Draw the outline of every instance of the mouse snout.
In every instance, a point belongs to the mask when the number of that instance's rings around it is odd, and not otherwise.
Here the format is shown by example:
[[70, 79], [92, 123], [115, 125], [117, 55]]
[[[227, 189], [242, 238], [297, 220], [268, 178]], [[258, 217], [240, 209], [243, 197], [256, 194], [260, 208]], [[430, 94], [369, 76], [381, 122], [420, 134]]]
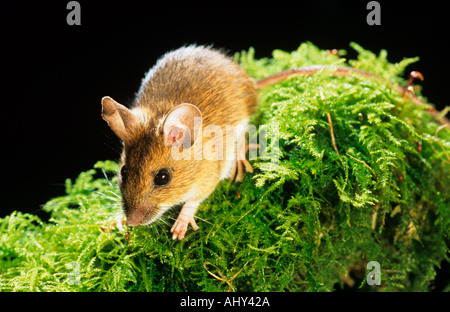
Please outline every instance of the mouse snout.
[[129, 226], [137, 226], [141, 224], [142, 224], [144, 217], [145, 216], [141, 213], [130, 213], [132, 214], [128, 214], [127, 218], [127, 222]]
[[150, 208], [148, 205], [144, 205], [126, 213], [127, 217], [127, 221], [129, 226], [136, 226], [144, 224], [147, 220], [147, 216]]

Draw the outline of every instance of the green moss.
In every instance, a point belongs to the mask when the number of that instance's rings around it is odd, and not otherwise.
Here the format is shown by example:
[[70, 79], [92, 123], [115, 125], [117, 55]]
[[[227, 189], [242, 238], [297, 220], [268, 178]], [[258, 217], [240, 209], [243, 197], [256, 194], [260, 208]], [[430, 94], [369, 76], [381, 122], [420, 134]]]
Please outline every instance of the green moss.
[[[234, 57], [254, 78], [261, 78], [285, 69], [318, 64], [325, 65], [355, 66], [386, 78], [384, 82], [361, 77], [331, 77], [325, 72], [309, 77], [295, 76], [260, 92], [260, 107], [251, 122], [278, 126], [280, 157], [278, 164], [260, 160], [254, 161], [255, 175], [247, 174], [242, 184], [223, 181], [209, 199], [202, 204], [198, 214], [199, 232], [189, 230], [183, 242], [172, 241], [169, 231], [177, 212], [175, 208], [154, 225], [119, 231], [112, 220], [120, 211], [120, 196], [115, 175], [119, 166], [112, 161], [98, 162], [91, 170], [84, 172], [74, 181], [66, 180], [66, 195], [50, 200], [43, 208], [52, 215], [47, 223], [33, 215], [16, 212], [0, 220], [0, 290], [5, 291], [228, 291], [330, 291], [356, 281], [355, 289], [427, 291], [436, 275], [435, 268], [447, 259], [450, 224], [450, 130], [442, 129], [436, 134], [439, 126], [425, 110], [390, 89], [389, 81], [405, 85], [404, 68], [418, 59], [406, 59], [397, 64], [390, 64], [383, 49], [378, 56], [352, 42], [351, 46], [359, 53], [358, 60], [348, 60], [319, 49], [309, 42], [290, 53], [275, 49], [272, 58], [255, 60], [253, 48]], [[370, 286], [365, 283], [366, 263], [377, 260], [381, 266], [381, 286]], [[332, 144], [328, 114], [332, 121], [336, 146]]]

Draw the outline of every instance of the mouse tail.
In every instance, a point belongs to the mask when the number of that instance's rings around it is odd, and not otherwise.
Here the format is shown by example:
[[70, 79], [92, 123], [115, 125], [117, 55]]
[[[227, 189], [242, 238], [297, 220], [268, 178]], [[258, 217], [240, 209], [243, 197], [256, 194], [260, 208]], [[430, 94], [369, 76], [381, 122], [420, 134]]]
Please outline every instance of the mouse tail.
[[259, 80], [257, 82], [257, 86], [258, 90], [272, 85], [285, 80], [289, 77], [295, 74], [305, 76], [311, 76], [318, 72], [318, 71], [330, 69], [330, 68], [334, 69], [331, 76], [351, 76], [354, 74], [376, 79], [381, 80], [381, 77], [377, 75], [361, 70], [349, 67], [335, 67], [324, 65], [315, 65], [313, 66], [296, 68], [294, 69], [289, 69], [281, 72]]

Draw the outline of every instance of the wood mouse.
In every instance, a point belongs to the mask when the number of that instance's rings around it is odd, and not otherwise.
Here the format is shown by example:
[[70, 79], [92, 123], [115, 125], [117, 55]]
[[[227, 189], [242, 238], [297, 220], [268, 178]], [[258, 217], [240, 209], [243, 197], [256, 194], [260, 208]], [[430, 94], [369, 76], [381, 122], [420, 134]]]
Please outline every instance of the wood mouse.
[[[201, 202], [209, 196], [221, 180], [229, 178], [242, 182], [244, 170], [252, 172], [252, 167], [245, 156], [245, 133], [249, 117], [256, 112], [258, 99], [258, 90], [281, 81], [294, 74], [311, 75], [329, 66], [314, 66], [285, 71], [258, 81], [254, 80], [237, 64], [229, 57], [217, 50], [202, 46], [191, 45], [166, 53], [146, 75], [131, 108], [127, 108], [108, 97], [102, 98], [102, 116], [112, 130], [123, 143], [119, 176], [119, 185], [122, 195], [123, 208], [129, 226], [147, 225], [158, 219], [165, 211], [178, 204], [184, 203], [171, 231], [174, 239], [182, 240], [185, 236], [189, 223], [195, 231], [199, 228], [194, 220], [194, 216]], [[336, 67], [332, 75], [339, 76], [351, 76], [355, 73], [373, 78], [380, 79], [376, 75], [352, 68]], [[211, 125], [223, 129], [222, 134], [208, 137], [204, 133]], [[207, 144], [213, 154], [208, 157], [202, 154]], [[411, 99], [419, 105], [425, 104], [412, 94]], [[232, 131], [231, 135], [224, 130], [228, 127]], [[399, 92], [407, 92], [402, 88], [397, 86]]]

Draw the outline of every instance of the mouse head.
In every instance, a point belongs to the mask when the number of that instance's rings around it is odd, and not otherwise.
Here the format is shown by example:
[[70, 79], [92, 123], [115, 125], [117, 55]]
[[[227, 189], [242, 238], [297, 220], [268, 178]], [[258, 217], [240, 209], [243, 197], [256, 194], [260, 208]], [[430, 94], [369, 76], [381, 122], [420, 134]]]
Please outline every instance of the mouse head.
[[102, 116], [119, 139], [123, 141], [124, 147], [121, 157], [121, 168], [119, 174], [119, 185], [122, 194], [123, 206], [129, 225], [134, 226], [148, 224], [155, 220], [166, 210], [176, 204], [185, 201], [193, 184], [186, 179], [195, 176], [196, 165], [194, 160], [187, 159], [179, 152], [180, 157], [174, 157], [173, 149], [187, 153], [193, 152], [190, 147], [195, 144], [200, 128], [194, 121], [201, 120], [201, 112], [196, 106], [188, 103], [179, 104], [161, 118], [156, 117], [138, 107], [131, 110], [108, 97], [103, 97], [102, 102]]

